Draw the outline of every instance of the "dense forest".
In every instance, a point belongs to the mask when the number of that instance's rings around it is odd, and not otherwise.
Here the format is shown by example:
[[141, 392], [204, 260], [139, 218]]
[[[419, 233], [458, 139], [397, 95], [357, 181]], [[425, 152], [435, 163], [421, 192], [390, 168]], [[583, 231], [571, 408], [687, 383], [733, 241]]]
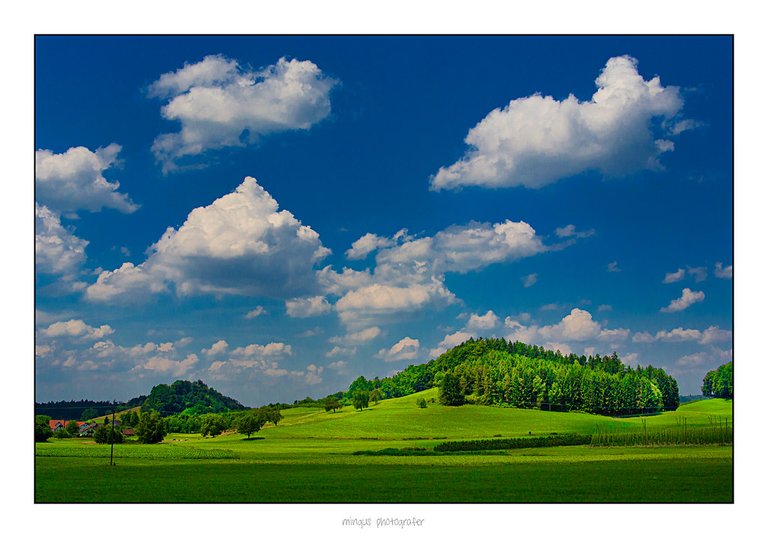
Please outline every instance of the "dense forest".
[[164, 417], [183, 412], [187, 415], [200, 415], [208, 413], [223, 413], [228, 411], [245, 409], [247, 408], [232, 398], [223, 395], [199, 380], [194, 382], [178, 380], [169, 385], [163, 384], [154, 386], [149, 395], [140, 406], [143, 413], [154, 409]]
[[662, 369], [650, 366], [633, 368], [624, 365], [614, 352], [611, 356], [592, 355], [588, 356], [566, 355], [537, 346], [500, 339], [479, 339], [466, 341], [425, 364], [408, 366], [405, 370], [391, 377], [369, 380], [361, 376], [351, 383], [346, 395], [349, 400], [355, 392], [378, 390], [384, 398], [404, 396], [435, 386], [440, 387], [441, 404], [460, 405], [469, 399], [479, 404], [500, 405], [558, 411], [576, 410], [607, 415], [623, 415], [676, 409], [679, 404], [679, 392], [677, 382]]
[[114, 410], [119, 411], [142, 405], [141, 404], [147, 396], [140, 396], [125, 402], [97, 401], [89, 400], [78, 400], [35, 403], [35, 415], [49, 415], [57, 419], [66, 420], [77, 420], [86, 421], [98, 416], [106, 415]]
[[733, 363], [732, 361], [722, 365], [715, 370], [708, 371], [703, 380], [702, 393], [705, 396], [711, 396], [723, 398], [733, 398]]

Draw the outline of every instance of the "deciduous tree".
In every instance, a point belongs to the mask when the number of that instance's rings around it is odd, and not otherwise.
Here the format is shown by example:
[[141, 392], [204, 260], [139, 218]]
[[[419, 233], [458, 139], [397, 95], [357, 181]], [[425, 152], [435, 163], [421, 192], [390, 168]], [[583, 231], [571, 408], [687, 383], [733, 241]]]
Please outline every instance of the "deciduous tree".
[[50, 417], [45, 415], [37, 415], [35, 418], [35, 426], [34, 428], [35, 442], [44, 442], [51, 437], [52, 433], [49, 425]]
[[238, 433], [245, 435], [249, 438], [252, 434], [257, 432], [261, 429], [265, 422], [265, 414], [252, 411], [243, 413], [235, 422]]
[[368, 407], [369, 401], [369, 392], [364, 390], [356, 390], [352, 395], [352, 402], [355, 409], [361, 410]]
[[165, 437], [167, 430], [165, 421], [158, 412], [154, 411], [140, 413], [136, 432], [138, 439], [141, 443], [150, 444], [160, 443]]

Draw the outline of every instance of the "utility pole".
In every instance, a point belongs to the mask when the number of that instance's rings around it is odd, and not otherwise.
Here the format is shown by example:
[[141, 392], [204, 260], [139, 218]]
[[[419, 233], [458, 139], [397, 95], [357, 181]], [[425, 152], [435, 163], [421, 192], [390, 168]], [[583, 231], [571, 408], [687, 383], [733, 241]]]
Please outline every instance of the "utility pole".
[[110, 466], [114, 466], [113, 459], [114, 446], [115, 432], [115, 411], [116, 403], [113, 399], [113, 405], [112, 426], [112, 430], [110, 433], [111, 448], [110, 455]]

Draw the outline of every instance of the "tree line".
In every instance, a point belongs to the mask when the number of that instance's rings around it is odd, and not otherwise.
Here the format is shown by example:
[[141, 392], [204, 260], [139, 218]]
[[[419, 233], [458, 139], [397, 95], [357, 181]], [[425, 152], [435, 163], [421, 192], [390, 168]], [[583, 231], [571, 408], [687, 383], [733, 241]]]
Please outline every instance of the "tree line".
[[[161, 442], [168, 433], [200, 433], [204, 437], [214, 437], [228, 430], [233, 430], [249, 437], [268, 423], [276, 425], [284, 418], [277, 407], [262, 407], [262, 408], [218, 414], [210, 413], [201, 415], [179, 414], [163, 418], [157, 410], [145, 412], [127, 412], [120, 416], [121, 426], [114, 426], [108, 417], [103, 424], [98, 425], [93, 434], [94, 441], [99, 444], [122, 443], [125, 439], [121, 430], [122, 425], [134, 425], [136, 438], [139, 443], [152, 444]], [[49, 425], [50, 415], [35, 415], [35, 442], [44, 442], [53, 435], [60, 437], [70, 437], [77, 434], [77, 422], [71, 421], [61, 432], [67, 435], [57, 435], [52, 432]]]
[[119, 412], [130, 408], [140, 406], [147, 396], [140, 396], [125, 402], [95, 401], [86, 399], [65, 401], [55, 401], [40, 403], [35, 403], [35, 413], [42, 415], [50, 415], [55, 416], [60, 420], [72, 420], [89, 421], [96, 417], [108, 414], [115, 410]]
[[713, 370], [707, 372], [703, 380], [702, 389], [703, 396], [710, 396], [722, 398], [733, 398], [733, 362], [731, 361]]

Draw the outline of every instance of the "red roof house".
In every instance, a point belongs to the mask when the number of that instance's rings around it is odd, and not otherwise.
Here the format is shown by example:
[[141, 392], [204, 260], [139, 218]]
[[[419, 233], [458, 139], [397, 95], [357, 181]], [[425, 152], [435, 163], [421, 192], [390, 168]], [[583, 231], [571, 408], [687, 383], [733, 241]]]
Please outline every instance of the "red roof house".
[[[67, 424], [73, 421], [61, 420], [49, 420], [49, 426], [52, 431], [56, 431], [63, 428], [66, 428]], [[80, 421], [79, 421], [75, 421], [79, 428], [81, 426], [85, 423]]]

